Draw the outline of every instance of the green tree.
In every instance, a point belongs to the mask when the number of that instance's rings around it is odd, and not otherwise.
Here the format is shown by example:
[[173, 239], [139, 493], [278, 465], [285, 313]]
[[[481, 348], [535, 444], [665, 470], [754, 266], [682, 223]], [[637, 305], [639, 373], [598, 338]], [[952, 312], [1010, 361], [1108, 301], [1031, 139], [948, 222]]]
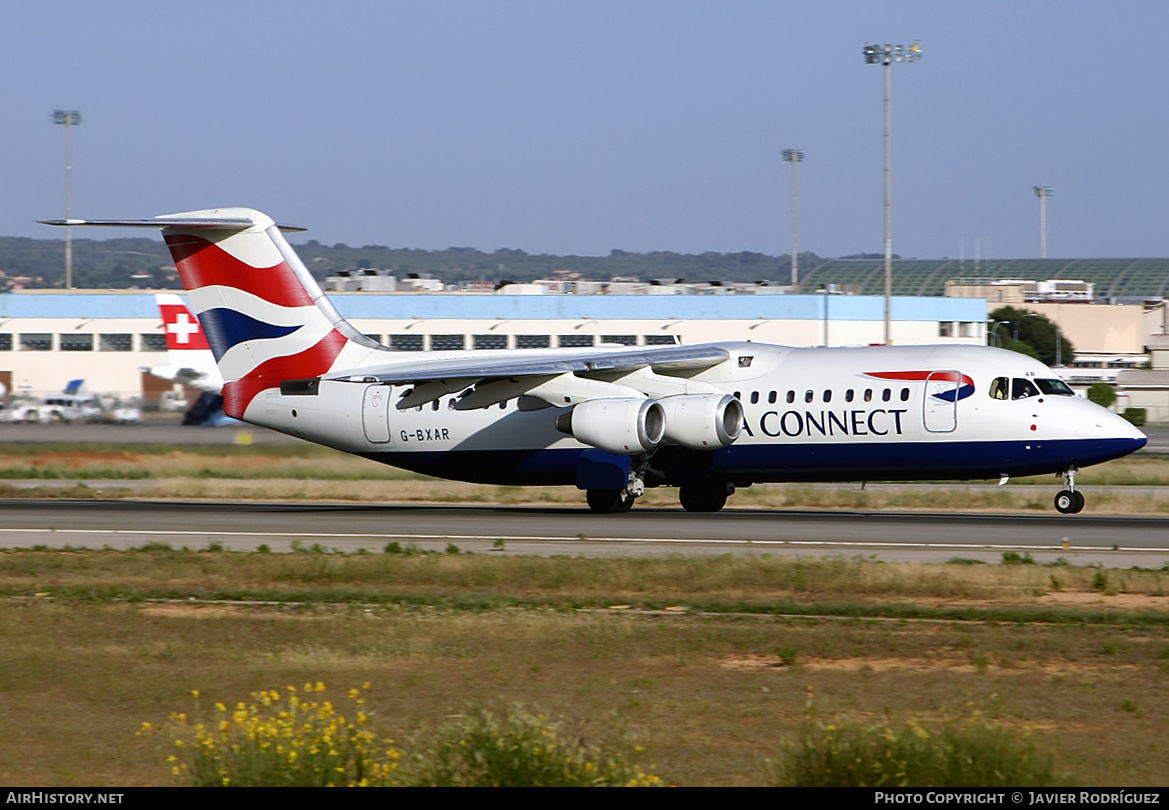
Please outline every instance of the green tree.
[[[1017, 307], [1004, 306], [990, 312], [991, 322], [1001, 322], [991, 330], [1001, 338], [1003, 347], [1035, 357], [1047, 365], [1055, 365], [1057, 361], [1056, 341], [1059, 341], [1058, 359], [1065, 364], [1070, 363], [1074, 355], [1074, 346], [1052, 321], [1045, 316]], [[1032, 350], [1027, 351], [1024, 346]]]
[[1097, 382], [1091, 385], [1087, 390], [1086, 395], [1089, 400], [1106, 408], [1110, 407], [1115, 403], [1117, 396], [1114, 386], [1107, 383]]

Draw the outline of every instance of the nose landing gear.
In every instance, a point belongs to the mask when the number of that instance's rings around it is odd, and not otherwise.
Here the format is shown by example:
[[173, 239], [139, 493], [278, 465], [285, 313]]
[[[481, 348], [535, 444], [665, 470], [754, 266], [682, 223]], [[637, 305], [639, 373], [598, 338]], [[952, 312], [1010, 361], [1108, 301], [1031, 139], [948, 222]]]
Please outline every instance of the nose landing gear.
[[1057, 511], [1064, 514], [1075, 514], [1081, 512], [1085, 504], [1085, 499], [1082, 493], [1075, 490], [1074, 478], [1076, 472], [1075, 468], [1071, 468], [1063, 473], [1067, 488], [1056, 494], [1054, 504]]

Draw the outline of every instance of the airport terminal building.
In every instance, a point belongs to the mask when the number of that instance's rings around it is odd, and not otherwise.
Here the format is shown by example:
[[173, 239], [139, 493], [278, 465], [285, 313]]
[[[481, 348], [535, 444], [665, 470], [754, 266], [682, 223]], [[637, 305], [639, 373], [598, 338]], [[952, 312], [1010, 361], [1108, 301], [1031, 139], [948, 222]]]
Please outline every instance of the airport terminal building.
[[[472, 351], [517, 348], [589, 347], [603, 344], [646, 345], [692, 344], [721, 340], [746, 340], [787, 345], [867, 345], [884, 343], [884, 298], [877, 296], [813, 294], [627, 295], [509, 295], [463, 292], [409, 293], [331, 292], [336, 308], [360, 330], [390, 347], [410, 351]], [[122, 398], [141, 398], [147, 407], [172, 386], [145, 371], [168, 362], [165, 335], [153, 291], [14, 291], [0, 296], [0, 380], [11, 394], [43, 395], [60, 391], [69, 380], [84, 379], [87, 391]], [[894, 344], [986, 344], [986, 305], [985, 299], [901, 296], [893, 298], [891, 330]]]

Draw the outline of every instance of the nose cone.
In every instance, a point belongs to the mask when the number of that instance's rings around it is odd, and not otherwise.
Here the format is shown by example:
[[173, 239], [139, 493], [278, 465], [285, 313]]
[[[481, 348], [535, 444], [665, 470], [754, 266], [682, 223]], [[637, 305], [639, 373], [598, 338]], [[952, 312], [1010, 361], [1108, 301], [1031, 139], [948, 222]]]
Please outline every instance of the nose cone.
[[1114, 438], [1133, 443], [1133, 450], [1141, 449], [1147, 442], [1147, 436], [1129, 421], [1114, 413], [1108, 411], [1101, 427], [1104, 432]]
[[1089, 402], [1084, 402], [1091, 407], [1083, 414], [1087, 417], [1082, 424], [1083, 429], [1095, 440], [1102, 455], [1106, 456], [1103, 460], [1119, 458], [1141, 449], [1147, 444], [1147, 438], [1143, 432], [1122, 417], [1102, 407]]

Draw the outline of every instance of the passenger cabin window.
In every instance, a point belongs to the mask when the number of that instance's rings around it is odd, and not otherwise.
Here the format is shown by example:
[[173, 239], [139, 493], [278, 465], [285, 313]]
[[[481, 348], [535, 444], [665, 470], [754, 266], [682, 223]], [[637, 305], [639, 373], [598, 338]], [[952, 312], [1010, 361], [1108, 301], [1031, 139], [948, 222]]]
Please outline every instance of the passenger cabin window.
[[854, 393], [853, 389], [847, 389], [845, 393], [845, 401], [851, 403], [854, 398]]
[[755, 391], [751, 393], [750, 400], [751, 404], [757, 404], [759, 400], [759, 392]]
[[884, 389], [882, 393], [882, 400], [885, 402], [889, 402], [891, 399], [891, 389]]
[[904, 402], [909, 400], [910, 392], [909, 388], [902, 388], [900, 394], [900, 399]]
[[786, 403], [794, 403], [795, 398], [795, 394], [794, 390], [789, 390], [786, 395]]
[[806, 390], [804, 399], [806, 403], [811, 403], [814, 398], [814, 392], [811, 390]]
[[825, 390], [823, 393], [823, 403], [827, 403], [831, 402], [832, 394], [831, 390]]
[[771, 391], [768, 395], [768, 404], [774, 404], [777, 400], [777, 392]]

